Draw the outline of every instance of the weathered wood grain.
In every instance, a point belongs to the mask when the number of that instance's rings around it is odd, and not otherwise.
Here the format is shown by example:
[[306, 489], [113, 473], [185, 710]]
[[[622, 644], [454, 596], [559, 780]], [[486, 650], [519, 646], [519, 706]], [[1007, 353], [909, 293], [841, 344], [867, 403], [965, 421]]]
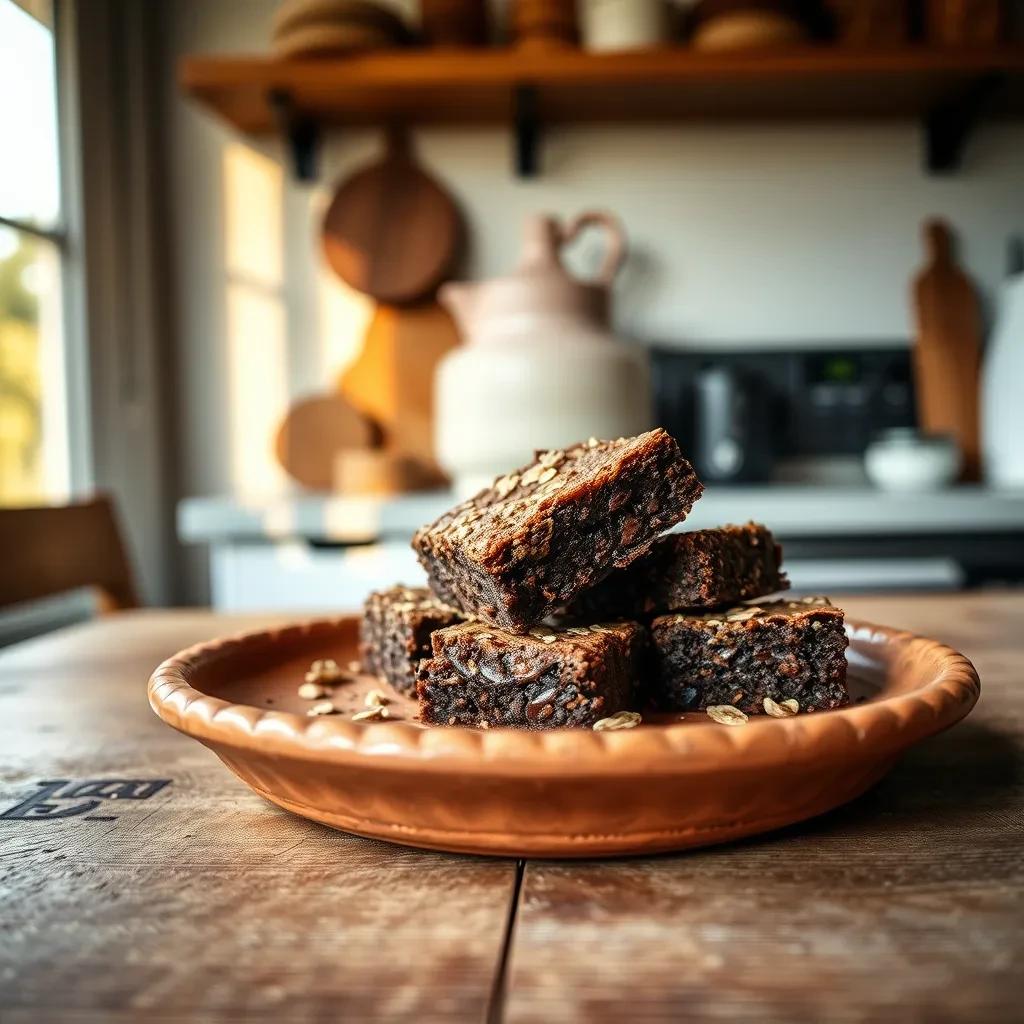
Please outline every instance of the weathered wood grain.
[[[130, 613], [0, 653], [0, 814], [36, 791], [40, 780], [172, 779], [148, 800], [104, 801], [94, 814], [34, 822], [0, 817], [0, 1021], [6, 1022], [156, 1020], [482, 1020], [499, 964], [516, 868], [508, 862], [423, 853], [345, 836], [279, 812], [249, 793], [206, 750], [161, 725], [145, 703], [144, 680], [158, 659], [195, 640], [269, 621], [189, 613]], [[1018, 1019], [1019, 966], [1024, 950], [1024, 665], [1024, 595], [961, 595], [844, 600], [852, 615], [936, 635], [974, 657], [983, 678], [983, 698], [968, 722], [912, 751], [885, 782], [852, 806], [769, 837], [677, 856], [607, 862], [528, 864], [509, 956], [502, 1017], [510, 1021], [1001, 1021]]]
[[[129, 613], [32, 642], [0, 654], [0, 814], [36, 792], [40, 780], [170, 779], [171, 783], [146, 800], [104, 800], [92, 821], [92, 814], [46, 820], [0, 819], [0, 1021], [11, 1022], [76, 1020], [483, 1020], [500, 956], [515, 877], [515, 863], [421, 852], [347, 836], [286, 814], [255, 797], [204, 748], [164, 726], [148, 708], [144, 685], [154, 665], [177, 649], [204, 638], [268, 622], [198, 613]], [[58, 808], [73, 809], [80, 800], [56, 800]]]
[[853, 598], [841, 602], [853, 616], [934, 635], [972, 656], [982, 676], [983, 698], [968, 721], [912, 751], [880, 786], [849, 807], [768, 837], [677, 856], [609, 862], [527, 864], [510, 955], [505, 1012], [509, 1022], [692, 1021], [1019, 1021], [1024, 952], [1024, 595], [977, 595]]

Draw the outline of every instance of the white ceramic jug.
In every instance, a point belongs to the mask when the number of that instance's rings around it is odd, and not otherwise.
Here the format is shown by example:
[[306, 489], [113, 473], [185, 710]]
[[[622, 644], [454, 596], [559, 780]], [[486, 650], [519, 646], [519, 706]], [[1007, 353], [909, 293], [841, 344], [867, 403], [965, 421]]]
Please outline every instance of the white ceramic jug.
[[989, 484], [997, 487], [1024, 489], [1024, 247], [1017, 241], [1011, 249], [1010, 275], [1002, 287], [995, 329], [984, 357], [982, 376], [982, 438], [985, 478]]
[[[584, 213], [564, 228], [554, 217], [538, 216], [527, 221], [521, 260], [511, 275], [478, 283], [449, 283], [441, 289], [440, 300], [454, 314], [464, 343], [444, 357], [435, 379], [436, 441], [438, 459], [460, 494], [468, 494], [490, 483], [494, 477], [530, 460], [535, 450], [562, 447], [589, 437], [610, 438], [635, 434], [651, 427], [651, 402], [647, 354], [640, 346], [628, 345], [615, 338], [608, 328], [609, 287], [621, 265], [626, 248], [619, 221], [605, 213]], [[572, 277], [560, 262], [560, 248], [589, 226], [601, 226], [608, 235], [608, 251], [597, 280], [584, 282]]]

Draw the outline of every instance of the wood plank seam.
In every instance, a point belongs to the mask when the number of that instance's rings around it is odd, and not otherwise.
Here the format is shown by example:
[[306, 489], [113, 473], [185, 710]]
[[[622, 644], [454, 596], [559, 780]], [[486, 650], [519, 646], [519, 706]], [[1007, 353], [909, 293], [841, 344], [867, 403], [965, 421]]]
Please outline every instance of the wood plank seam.
[[503, 1021], [509, 959], [514, 940], [515, 927], [521, 898], [526, 865], [524, 858], [516, 861], [515, 877], [509, 905], [507, 921], [485, 1017], [486, 1024], [499, 1024]]

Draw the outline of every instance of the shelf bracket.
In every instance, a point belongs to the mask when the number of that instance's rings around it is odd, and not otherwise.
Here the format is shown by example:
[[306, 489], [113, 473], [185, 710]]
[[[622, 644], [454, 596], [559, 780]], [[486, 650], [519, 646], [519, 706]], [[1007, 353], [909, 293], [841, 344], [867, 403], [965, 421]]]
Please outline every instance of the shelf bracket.
[[981, 116], [1004, 81], [1004, 76], [999, 73], [988, 73], [972, 79], [960, 93], [937, 103], [928, 111], [925, 120], [926, 162], [929, 173], [949, 173], [959, 168], [965, 146]]
[[514, 96], [515, 160], [515, 170], [518, 177], [525, 178], [535, 177], [539, 171], [539, 148], [541, 132], [538, 91], [534, 85], [516, 85]]
[[275, 89], [270, 92], [269, 101], [286, 142], [289, 148], [294, 176], [298, 181], [307, 183], [315, 181], [317, 176], [317, 156], [321, 131], [314, 120], [297, 112], [290, 94], [286, 91]]

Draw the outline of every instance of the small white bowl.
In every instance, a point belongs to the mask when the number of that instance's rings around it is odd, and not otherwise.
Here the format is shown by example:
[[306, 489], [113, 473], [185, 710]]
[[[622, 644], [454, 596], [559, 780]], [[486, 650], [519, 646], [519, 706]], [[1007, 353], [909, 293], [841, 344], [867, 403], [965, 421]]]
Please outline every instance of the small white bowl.
[[949, 435], [923, 435], [912, 429], [899, 429], [885, 432], [866, 449], [865, 456], [865, 468], [869, 480], [881, 490], [901, 492], [933, 491], [948, 487], [958, 479], [962, 464], [961, 453], [954, 440]]

